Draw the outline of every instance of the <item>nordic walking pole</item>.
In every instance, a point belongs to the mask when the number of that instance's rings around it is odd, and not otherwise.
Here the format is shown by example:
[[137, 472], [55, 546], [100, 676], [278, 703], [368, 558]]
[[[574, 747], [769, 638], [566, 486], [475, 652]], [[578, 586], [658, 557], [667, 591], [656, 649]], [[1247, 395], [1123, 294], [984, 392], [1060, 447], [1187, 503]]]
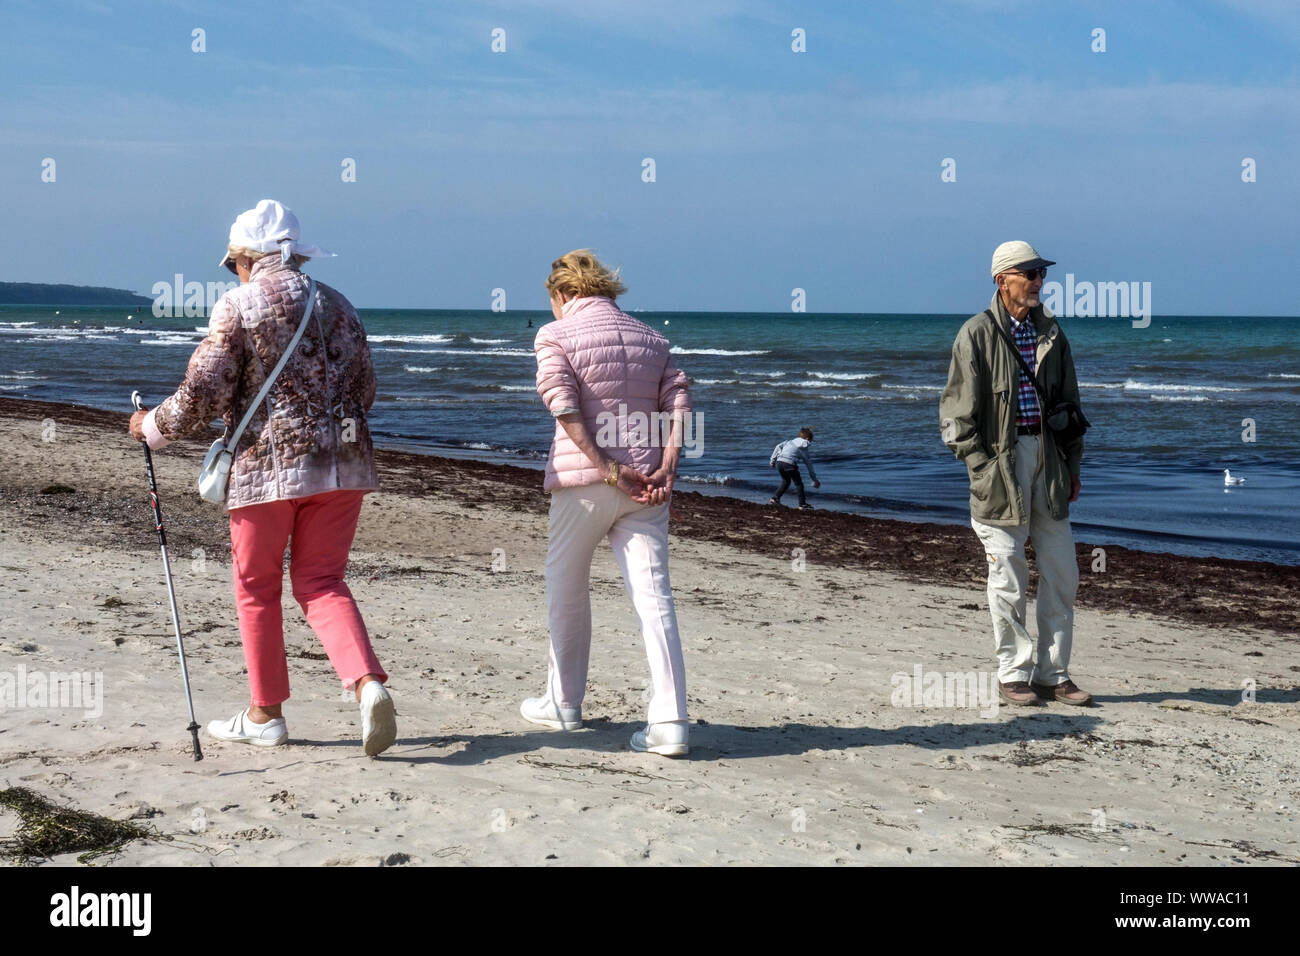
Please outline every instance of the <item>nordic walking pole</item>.
[[[181, 670], [189, 712], [190, 723], [186, 729], [192, 734], [194, 759], [200, 762], [203, 758], [198, 735], [199, 725], [196, 721], [182, 637], [179, 622], [179, 613], [171, 575], [162, 516], [150, 448], [146, 442], [141, 442], [144, 452], [152, 506], [160, 544], [170, 602], [172, 620], [174, 625]], [[143, 404], [138, 391], [132, 391], [132, 402], [135, 410], [143, 410]]]

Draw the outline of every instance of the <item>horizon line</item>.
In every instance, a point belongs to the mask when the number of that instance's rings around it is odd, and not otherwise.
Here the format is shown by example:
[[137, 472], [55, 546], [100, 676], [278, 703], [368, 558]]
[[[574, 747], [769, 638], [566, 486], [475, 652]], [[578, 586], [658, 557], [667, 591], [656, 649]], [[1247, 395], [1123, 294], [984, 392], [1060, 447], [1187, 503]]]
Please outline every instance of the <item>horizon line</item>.
[[[727, 315], [809, 317], [821, 316], [904, 317], [969, 317], [980, 313], [927, 311], [921, 312], [868, 312], [834, 311], [804, 312], [701, 309], [691, 310], [647, 309], [623, 309], [629, 315], [643, 314], [692, 316], [697, 315]], [[551, 316], [549, 309], [531, 309], [513, 308], [502, 311], [495, 311], [489, 308], [360, 306], [353, 304], [357, 311], [484, 313], [503, 316], [512, 313]], [[1152, 314], [1151, 319], [1196, 318], [1219, 318], [1300, 319], [1300, 315], [1235, 313], [1180, 313]], [[0, 303], [0, 308], [120, 308], [131, 304], [87, 303]], [[1053, 318], [1089, 320], [1131, 320], [1133, 316], [1069, 316], [1054, 312]], [[145, 298], [150, 298], [129, 290], [113, 290], [127, 292]], [[206, 312], [193, 318], [208, 317]], [[153, 317], [151, 312], [141, 314]]]

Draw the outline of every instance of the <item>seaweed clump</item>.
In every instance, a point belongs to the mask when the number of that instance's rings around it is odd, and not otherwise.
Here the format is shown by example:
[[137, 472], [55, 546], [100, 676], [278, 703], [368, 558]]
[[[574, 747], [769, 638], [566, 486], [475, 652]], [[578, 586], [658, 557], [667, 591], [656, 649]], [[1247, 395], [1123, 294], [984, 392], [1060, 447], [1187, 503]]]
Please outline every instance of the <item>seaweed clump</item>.
[[34, 865], [34, 861], [64, 853], [82, 851], [77, 860], [84, 864], [106, 855], [118, 853], [127, 843], [137, 839], [160, 839], [158, 832], [127, 821], [120, 821], [82, 810], [59, 806], [28, 788], [16, 787], [0, 791], [0, 808], [11, 810], [19, 816], [19, 824], [12, 838], [0, 840], [0, 856], [7, 857], [24, 866]]

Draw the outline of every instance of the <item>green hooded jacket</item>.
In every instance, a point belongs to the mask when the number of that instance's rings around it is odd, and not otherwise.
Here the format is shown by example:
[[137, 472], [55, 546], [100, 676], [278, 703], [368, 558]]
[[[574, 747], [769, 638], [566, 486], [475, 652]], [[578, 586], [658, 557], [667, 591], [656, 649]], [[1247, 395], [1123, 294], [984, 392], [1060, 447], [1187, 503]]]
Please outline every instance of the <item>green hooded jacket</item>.
[[[1021, 525], [1029, 521], [1029, 508], [1015, 480], [1016, 424], [1020, 367], [1010, 346], [993, 327], [987, 314], [972, 315], [959, 331], [954, 342], [947, 384], [940, 399], [940, 422], [943, 441], [968, 466], [971, 516], [982, 523], [1003, 526]], [[1069, 344], [1056, 319], [1040, 304], [1028, 312], [1037, 332], [1036, 377], [1049, 402], [1069, 401], [1079, 404], [1078, 383]], [[1082, 438], [1062, 448], [1044, 421], [1039, 446], [1045, 472], [1047, 497], [1053, 519], [1068, 519], [1071, 477], [1079, 474], [1083, 448]], [[996, 291], [990, 306], [997, 321], [1010, 336], [1009, 317]]]

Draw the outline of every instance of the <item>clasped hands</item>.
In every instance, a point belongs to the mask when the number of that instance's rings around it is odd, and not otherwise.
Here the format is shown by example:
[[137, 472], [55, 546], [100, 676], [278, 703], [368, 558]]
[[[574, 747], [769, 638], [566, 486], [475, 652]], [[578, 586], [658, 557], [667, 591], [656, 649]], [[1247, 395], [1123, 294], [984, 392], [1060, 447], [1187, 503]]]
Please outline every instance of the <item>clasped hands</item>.
[[[620, 463], [617, 467], [617, 487], [639, 504], [657, 505], [667, 502], [670, 498], [675, 476], [675, 466], [664, 465], [654, 472], [648, 475]], [[614, 462], [605, 459], [600, 466], [601, 478], [607, 482], [614, 472]]]

